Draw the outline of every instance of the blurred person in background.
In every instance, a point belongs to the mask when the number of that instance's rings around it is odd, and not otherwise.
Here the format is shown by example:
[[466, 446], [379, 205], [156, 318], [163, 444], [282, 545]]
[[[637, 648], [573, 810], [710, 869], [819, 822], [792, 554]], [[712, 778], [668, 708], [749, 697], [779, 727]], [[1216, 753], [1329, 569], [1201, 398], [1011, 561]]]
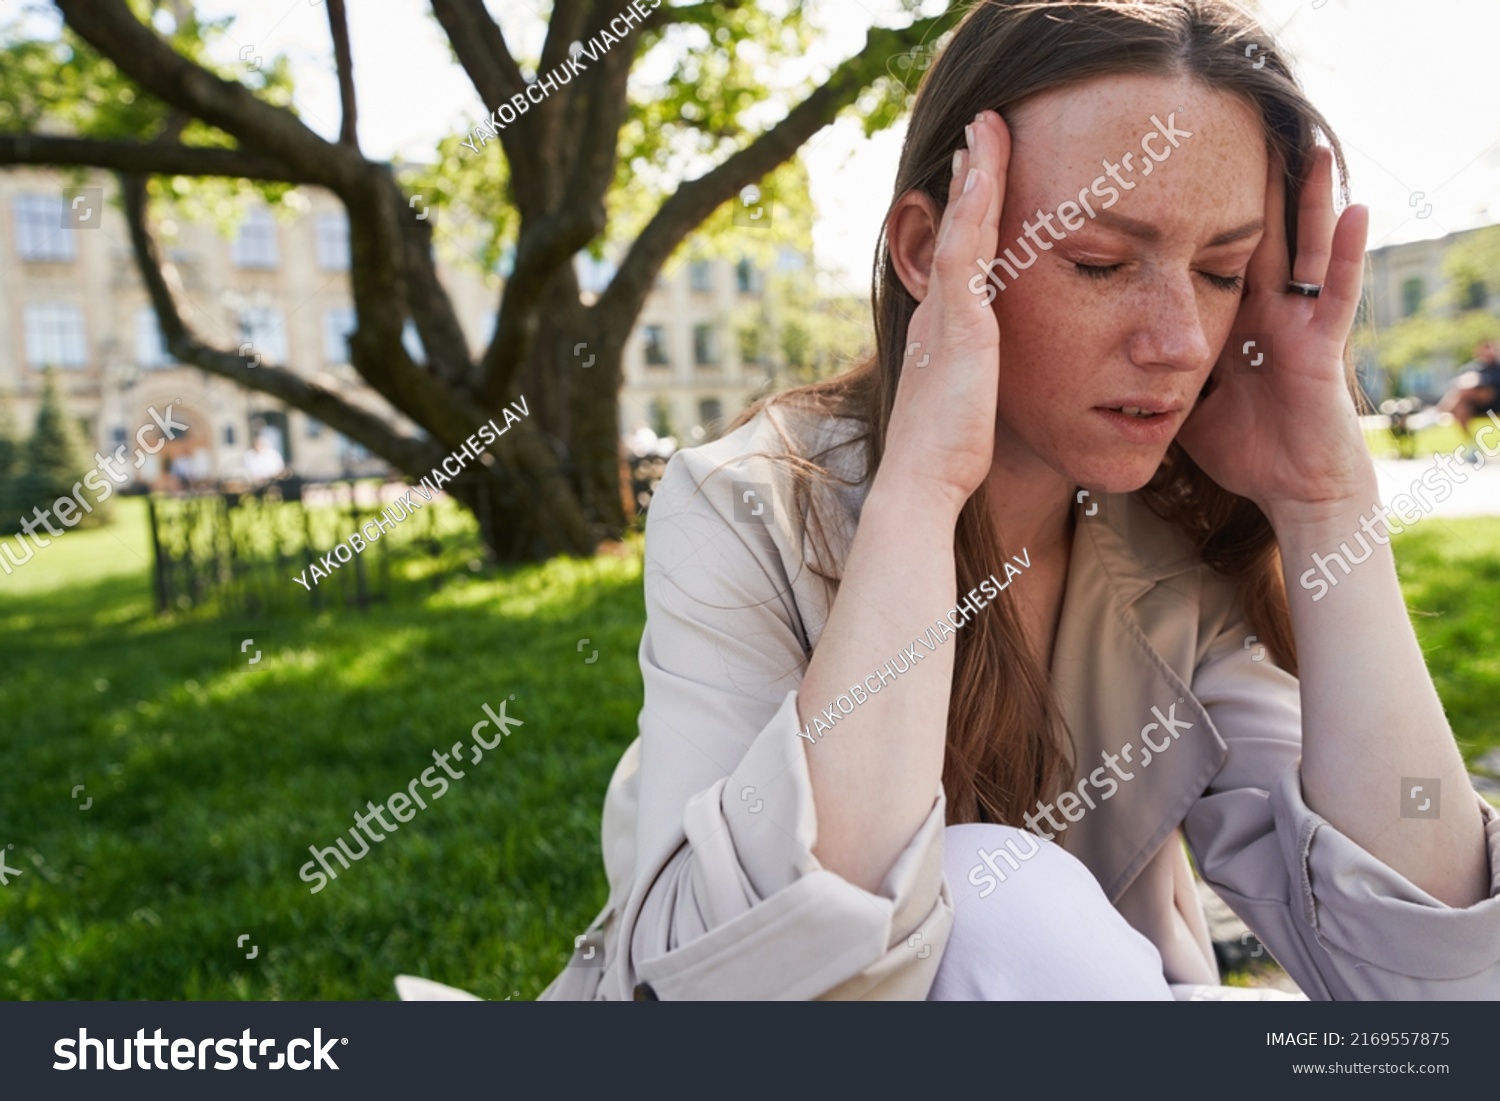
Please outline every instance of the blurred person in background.
[[[1485, 340], [1475, 347], [1475, 358], [1461, 368], [1451, 387], [1438, 406], [1438, 412], [1449, 414], [1459, 422], [1466, 438], [1471, 436], [1470, 424], [1475, 419], [1500, 412], [1500, 346], [1493, 340]], [[1477, 450], [1470, 446], [1467, 458], [1472, 462], [1479, 462]]]
[[252, 448], [246, 451], [243, 460], [246, 474], [255, 486], [260, 487], [280, 477], [285, 469], [284, 458], [276, 448], [270, 436], [264, 432], [256, 435]]

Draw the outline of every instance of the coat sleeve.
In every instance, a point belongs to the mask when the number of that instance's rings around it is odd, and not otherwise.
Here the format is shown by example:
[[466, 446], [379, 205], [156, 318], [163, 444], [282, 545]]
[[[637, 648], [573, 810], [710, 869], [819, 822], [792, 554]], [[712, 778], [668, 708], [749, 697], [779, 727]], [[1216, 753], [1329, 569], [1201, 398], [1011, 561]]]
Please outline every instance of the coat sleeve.
[[875, 893], [864, 890], [822, 867], [812, 853], [818, 826], [805, 753], [817, 751], [797, 736], [797, 693], [808, 659], [803, 611], [816, 612], [811, 573], [788, 576], [787, 561], [802, 564], [786, 531], [783, 484], [767, 461], [744, 456], [718, 468], [696, 448], [671, 458], [648, 513], [644, 586], [647, 618], [639, 653], [644, 682], [635, 867], [611, 965], [619, 997], [644, 982], [659, 999], [925, 998], [953, 920], [951, 897], [941, 875], [945, 803], [939, 786], [928, 815]]
[[[1466, 908], [1449, 908], [1369, 853], [1304, 804], [1300, 782], [1301, 717], [1298, 679], [1273, 664], [1263, 649], [1245, 646], [1252, 632], [1236, 608], [1228, 607], [1196, 669], [1192, 687], [1228, 749], [1223, 766], [1185, 818], [1185, 833], [1202, 876], [1244, 921], [1310, 998], [1328, 1000], [1500, 999], [1500, 814], [1469, 787], [1441, 794], [1444, 802], [1474, 798], [1481, 804], [1491, 879], [1489, 897]], [[1397, 791], [1391, 791], [1392, 813], [1397, 813]]]

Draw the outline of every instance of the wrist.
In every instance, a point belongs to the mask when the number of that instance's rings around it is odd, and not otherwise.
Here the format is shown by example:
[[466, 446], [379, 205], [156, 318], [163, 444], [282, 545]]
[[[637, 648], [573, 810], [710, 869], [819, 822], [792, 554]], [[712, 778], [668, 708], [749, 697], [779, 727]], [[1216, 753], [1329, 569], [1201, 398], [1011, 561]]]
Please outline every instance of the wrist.
[[1301, 557], [1314, 552], [1321, 552], [1363, 536], [1382, 546], [1388, 545], [1391, 536], [1405, 530], [1402, 521], [1389, 507], [1381, 505], [1378, 490], [1372, 486], [1366, 495], [1335, 501], [1313, 502], [1284, 502], [1267, 513], [1283, 556]]
[[1380, 491], [1373, 460], [1368, 460], [1362, 468], [1348, 471], [1338, 486], [1325, 496], [1312, 500], [1283, 497], [1255, 501], [1281, 540], [1299, 532], [1318, 533], [1328, 528], [1344, 525], [1351, 519], [1357, 524], [1361, 515], [1367, 514], [1373, 507], [1379, 515]]
[[1350, 495], [1343, 498], [1312, 502], [1282, 500], [1260, 506], [1280, 541], [1304, 535], [1314, 537], [1347, 527], [1351, 522], [1357, 527], [1361, 516], [1370, 514], [1372, 508], [1379, 514], [1379, 492], [1374, 486], [1367, 493]]
[[936, 526], [951, 532], [956, 526], [958, 517], [969, 495], [962, 495], [956, 490], [887, 465], [882, 465], [875, 474], [862, 510], [862, 517], [872, 510], [901, 517], [904, 523]]

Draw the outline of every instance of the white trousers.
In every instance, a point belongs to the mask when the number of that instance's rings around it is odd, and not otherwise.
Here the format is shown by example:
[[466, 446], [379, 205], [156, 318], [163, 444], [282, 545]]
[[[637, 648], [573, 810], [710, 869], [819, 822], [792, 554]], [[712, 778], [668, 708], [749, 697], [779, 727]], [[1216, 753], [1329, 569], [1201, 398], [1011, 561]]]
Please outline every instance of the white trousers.
[[944, 839], [944, 872], [955, 902], [954, 925], [928, 1000], [1174, 1000], [1156, 947], [1117, 913], [1088, 867], [1055, 843], [1014, 827], [991, 824], [965, 824], [946, 827]]
[[1303, 1000], [1279, 991], [1167, 984], [1160, 955], [1153, 943], [1124, 920], [1084, 864], [1055, 843], [1014, 827], [990, 824], [965, 824], [946, 827], [944, 839], [944, 872], [955, 902], [954, 925], [928, 1000]]

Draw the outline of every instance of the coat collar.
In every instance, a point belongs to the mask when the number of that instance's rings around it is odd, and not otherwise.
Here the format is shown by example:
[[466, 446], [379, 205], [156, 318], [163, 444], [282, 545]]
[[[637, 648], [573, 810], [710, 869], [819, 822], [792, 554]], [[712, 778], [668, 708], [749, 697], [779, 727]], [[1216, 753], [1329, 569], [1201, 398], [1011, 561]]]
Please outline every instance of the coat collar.
[[[1222, 766], [1228, 748], [1190, 686], [1199, 657], [1199, 598], [1204, 585], [1230, 583], [1213, 577], [1179, 528], [1164, 522], [1134, 495], [1103, 495], [1095, 516], [1080, 515], [1074, 538], [1062, 616], [1053, 653], [1053, 696], [1072, 734], [1075, 765], [1073, 790], [1094, 800], [1094, 808], [1072, 808], [1082, 816], [1057, 835], [1059, 843], [1088, 866], [1112, 901], [1117, 901], [1172, 835]], [[1176, 737], [1165, 727], [1162, 718], [1176, 721]], [[1114, 769], [1105, 753], [1117, 758]], [[1123, 759], [1129, 744], [1131, 761]]]

